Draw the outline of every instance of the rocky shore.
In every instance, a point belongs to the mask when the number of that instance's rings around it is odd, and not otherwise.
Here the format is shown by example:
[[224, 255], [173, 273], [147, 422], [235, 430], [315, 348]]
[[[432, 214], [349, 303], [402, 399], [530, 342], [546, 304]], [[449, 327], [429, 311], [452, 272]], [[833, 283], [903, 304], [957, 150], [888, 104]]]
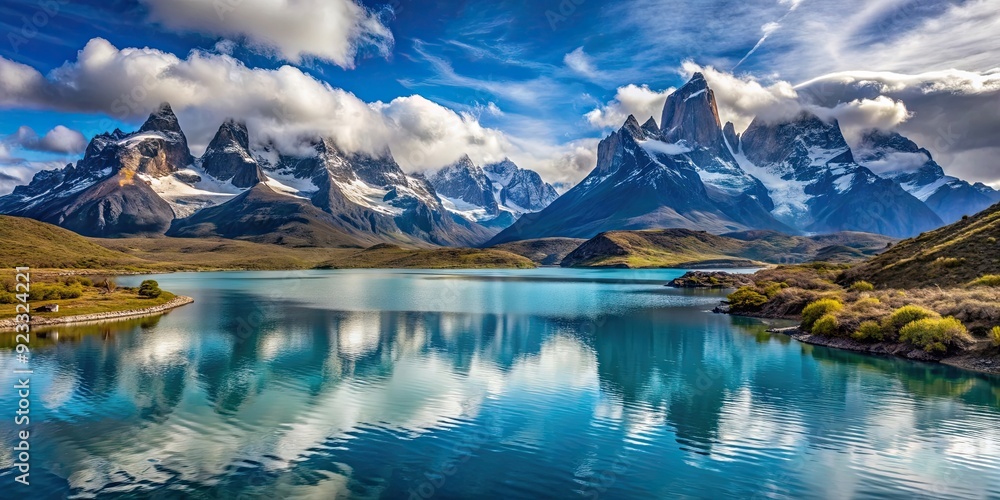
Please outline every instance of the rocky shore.
[[[51, 318], [32, 317], [30, 324], [33, 328], [69, 324], [98, 322], [118, 319], [154, 315], [195, 302], [193, 298], [184, 296], [178, 296], [166, 303], [146, 308], [71, 316]], [[0, 321], [0, 331], [14, 331], [16, 324], [13, 318]]]
[[886, 356], [893, 356], [917, 361], [936, 362], [964, 369], [991, 374], [1000, 374], [1000, 359], [991, 355], [974, 351], [948, 356], [939, 356], [928, 353], [921, 349], [901, 343], [862, 343], [852, 339], [814, 335], [803, 331], [798, 327], [769, 329], [769, 332], [784, 334], [804, 343], [868, 354]]

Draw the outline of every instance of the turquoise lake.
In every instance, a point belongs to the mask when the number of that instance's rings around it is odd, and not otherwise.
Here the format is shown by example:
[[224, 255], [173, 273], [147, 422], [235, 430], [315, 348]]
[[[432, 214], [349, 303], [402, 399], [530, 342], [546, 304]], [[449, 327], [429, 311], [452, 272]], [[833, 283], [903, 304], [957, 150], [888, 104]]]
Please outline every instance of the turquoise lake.
[[[865, 356], [802, 344], [783, 335], [767, 333], [765, 322], [710, 313], [724, 293], [670, 289], [663, 285], [683, 271], [541, 269], [524, 271], [331, 271], [198, 273], [155, 276], [163, 289], [194, 297], [197, 302], [159, 317], [53, 330], [32, 342], [31, 487], [13, 486], [15, 352], [0, 347], [0, 498], [16, 498], [654, 498], [1000, 498], [1000, 379], [936, 365]], [[148, 276], [120, 280], [131, 287]]]

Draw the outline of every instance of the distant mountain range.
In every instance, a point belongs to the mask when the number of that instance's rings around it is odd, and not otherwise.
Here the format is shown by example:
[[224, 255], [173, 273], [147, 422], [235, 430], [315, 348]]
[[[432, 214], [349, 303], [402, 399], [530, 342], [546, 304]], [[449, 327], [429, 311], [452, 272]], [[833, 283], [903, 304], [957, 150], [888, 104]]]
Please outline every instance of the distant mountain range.
[[535, 172], [517, 167], [511, 160], [479, 166], [467, 156], [433, 173], [404, 173], [388, 149], [377, 154], [346, 152], [329, 138], [313, 137], [295, 151], [282, 151], [275, 145], [252, 147], [246, 124], [231, 118], [223, 123], [200, 159], [192, 156], [185, 136], [169, 104], [162, 104], [134, 134], [117, 130], [94, 137], [81, 160], [60, 170], [38, 172], [29, 184], [0, 199], [0, 213], [35, 218], [88, 236], [111, 237], [162, 235], [189, 237], [221, 237], [295, 246], [365, 247], [380, 243], [420, 246], [479, 246], [542, 238], [590, 238], [608, 231], [682, 228], [719, 234], [762, 229], [789, 234], [865, 232], [900, 238], [925, 232], [979, 211], [1000, 200], [1000, 192], [982, 184], [972, 184], [946, 175], [927, 151], [899, 133], [867, 131], [855, 151], [848, 145], [836, 121], [826, 121], [807, 112], [783, 121], [754, 120], [742, 134], [720, 120], [714, 92], [700, 73], [667, 98], [659, 123], [652, 117], [641, 125], [633, 116], [599, 144], [597, 166], [588, 176], [561, 196]]
[[534, 172], [519, 168], [508, 160], [477, 171], [484, 191], [482, 199], [471, 199], [456, 182], [448, 183], [442, 173], [459, 170], [457, 165], [438, 173], [442, 186], [455, 194], [453, 198], [440, 196], [425, 175], [404, 173], [388, 150], [378, 155], [345, 152], [329, 139], [315, 138], [305, 152], [284, 153], [269, 145], [252, 151], [246, 125], [233, 119], [223, 123], [201, 158], [192, 157], [185, 136], [169, 104], [163, 104], [134, 134], [116, 131], [99, 135], [92, 140], [82, 160], [61, 170], [39, 172], [27, 186], [19, 186], [10, 195], [0, 198], [0, 213], [28, 217], [55, 224], [87, 236], [108, 237], [163, 235], [190, 237], [217, 236], [300, 246], [365, 246], [385, 242], [419, 245], [472, 246], [482, 243], [524, 213], [544, 208], [557, 194]]

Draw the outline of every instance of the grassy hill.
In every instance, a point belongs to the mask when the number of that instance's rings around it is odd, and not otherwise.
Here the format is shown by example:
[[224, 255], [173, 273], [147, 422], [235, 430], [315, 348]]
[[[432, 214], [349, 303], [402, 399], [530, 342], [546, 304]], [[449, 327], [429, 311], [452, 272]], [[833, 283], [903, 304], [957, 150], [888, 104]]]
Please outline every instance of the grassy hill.
[[18, 266], [28, 266], [34, 268], [118, 268], [125, 269], [143, 266], [142, 260], [101, 246], [88, 239], [73, 232], [53, 225], [25, 218], [8, 216], [0, 216], [0, 267], [11, 268]]
[[518, 241], [502, 244], [492, 248], [509, 252], [526, 257], [539, 265], [558, 266], [566, 256], [586, 241], [585, 239], [567, 238], [544, 238], [538, 239]]
[[882, 254], [846, 272], [842, 278], [845, 283], [863, 279], [881, 286], [904, 288], [963, 285], [987, 274], [1000, 274], [1000, 203], [976, 215], [944, 227], [901, 242]]
[[859, 260], [875, 254], [894, 240], [887, 237], [865, 233], [840, 233], [812, 237], [792, 236], [773, 231], [748, 231], [720, 235], [683, 229], [637, 231], [614, 231], [603, 233], [582, 244], [562, 261], [562, 265], [568, 267], [615, 267], [638, 268], [677, 267], [687, 268], [702, 267], [740, 267], [779, 263], [800, 263], [824, 259], [838, 262]]
[[339, 269], [346, 268], [399, 268], [422, 269], [497, 268], [535, 268], [535, 263], [525, 257], [506, 251], [495, 249], [447, 248], [427, 249], [407, 249], [387, 244], [381, 244], [346, 256], [328, 261], [320, 265], [321, 268]]

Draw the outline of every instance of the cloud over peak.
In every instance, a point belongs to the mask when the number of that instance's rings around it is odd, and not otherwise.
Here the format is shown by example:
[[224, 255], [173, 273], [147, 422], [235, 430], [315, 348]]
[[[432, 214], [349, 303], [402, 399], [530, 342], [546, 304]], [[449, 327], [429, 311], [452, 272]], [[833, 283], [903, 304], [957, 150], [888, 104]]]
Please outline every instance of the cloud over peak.
[[315, 58], [332, 63], [344, 68], [352, 68], [359, 53], [368, 50], [382, 56], [389, 56], [394, 42], [393, 34], [379, 16], [352, 0], [217, 0], [209, 2], [198, 0], [141, 0], [150, 10], [152, 19], [173, 30], [194, 32], [215, 36], [236, 38], [246, 43], [249, 47], [294, 63], [299, 63], [308, 58]]

